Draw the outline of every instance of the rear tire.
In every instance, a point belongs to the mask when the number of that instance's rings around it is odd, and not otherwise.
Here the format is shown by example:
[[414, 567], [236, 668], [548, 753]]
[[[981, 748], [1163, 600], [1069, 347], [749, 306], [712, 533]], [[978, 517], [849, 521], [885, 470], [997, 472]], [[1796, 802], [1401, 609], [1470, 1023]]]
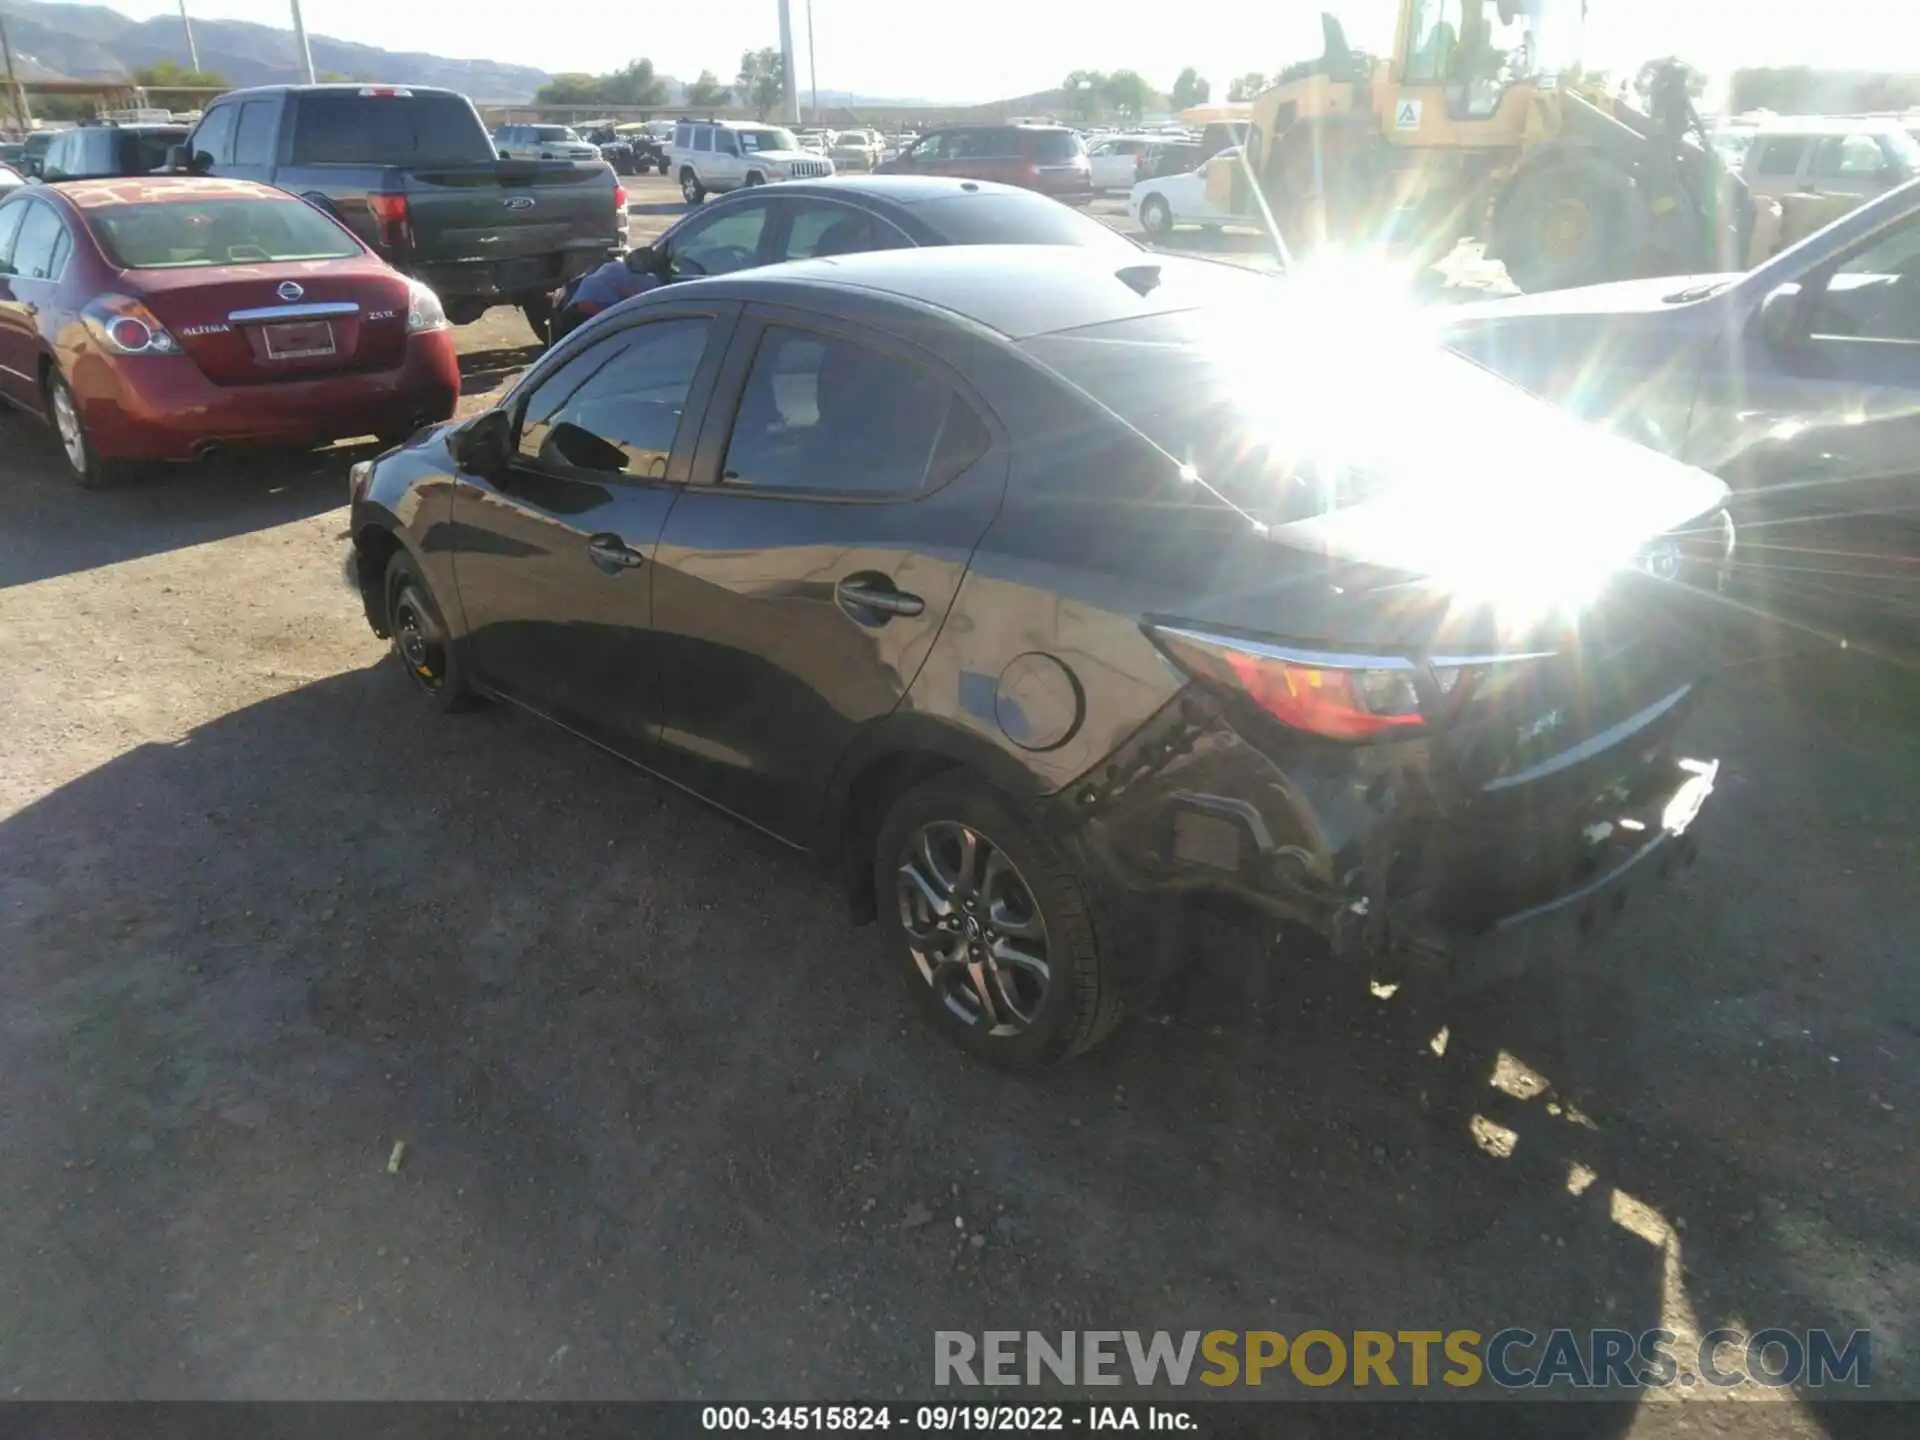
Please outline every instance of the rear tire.
[[551, 299], [545, 295], [523, 298], [519, 307], [543, 347], [551, 343], [551, 329], [554, 311]]
[[1047, 1067], [1095, 1047], [1110, 1033], [1119, 1016], [1118, 988], [1101, 955], [1089, 895], [1066, 857], [1016, 805], [968, 775], [948, 772], [898, 797], [880, 827], [873, 859], [873, 884], [883, 932], [908, 990], [936, 1030], [961, 1048], [992, 1063], [1020, 1071]]
[[79, 488], [94, 491], [116, 488], [132, 479], [136, 472], [125, 462], [105, 460], [100, 457], [86, 429], [77, 399], [58, 371], [50, 371], [45, 382], [46, 405], [70, 478]]
[[692, 170], [688, 169], [682, 171], [680, 179], [681, 190], [686, 203], [691, 206], [697, 206], [703, 203], [707, 195], [706, 189]]
[[459, 647], [451, 637], [438, 604], [411, 555], [403, 549], [393, 554], [386, 571], [383, 590], [393, 655], [413, 686], [439, 711], [452, 713], [473, 707], [477, 697], [469, 685]]
[[1148, 234], [1161, 238], [1171, 234], [1175, 225], [1169, 204], [1160, 196], [1155, 194], [1147, 197], [1142, 203], [1140, 213], [1142, 227]]
[[1514, 285], [1528, 293], [1600, 283], [1633, 276], [1638, 272], [1641, 197], [1630, 174], [1598, 158], [1579, 158], [1517, 175], [1500, 201], [1492, 224], [1492, 244]]

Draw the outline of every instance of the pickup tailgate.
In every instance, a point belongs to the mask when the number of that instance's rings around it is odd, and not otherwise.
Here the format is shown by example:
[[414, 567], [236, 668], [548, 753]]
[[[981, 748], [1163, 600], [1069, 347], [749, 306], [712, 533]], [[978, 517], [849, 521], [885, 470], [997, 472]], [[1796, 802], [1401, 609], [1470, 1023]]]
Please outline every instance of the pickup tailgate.
[[617, 245], [616, 178], [604, 162], [498, 160], [490, 164], [412, 169], [400, 173], [408, 204], [413, 260], [422, 265], [545, 258], [572, 249], [607, 249]]

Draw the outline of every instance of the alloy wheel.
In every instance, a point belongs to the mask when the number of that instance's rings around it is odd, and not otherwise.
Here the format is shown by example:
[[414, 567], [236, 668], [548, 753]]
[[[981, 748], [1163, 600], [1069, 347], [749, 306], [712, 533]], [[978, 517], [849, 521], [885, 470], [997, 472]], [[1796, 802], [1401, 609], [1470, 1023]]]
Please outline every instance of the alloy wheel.
[[896, 885], [900, 917], [916, 967], [944, 1005], [961, 1021], [995, 1036], [1017, 1035], [1031, 1026], [1045, 999], [1050, 976], [1047, 927], [1031, 889], [1007, 854], [982, 833], [950, 820], [923, 824], [908, 842], [898, 864]]
[[57, 432], [66, 457], [76, 474], [85, 475], [88, 467], [86, 440], [71, 392], [65, 385], [57, 383], [51, 386], [51, 406]]
[[445, 636], [428, 603], [415, 584], [407, 582], [396, 593], [392, 613], [392, 634], [399, 657], [416, 684], [431, 694], [438, 694], [446, 683], [446, 645]]

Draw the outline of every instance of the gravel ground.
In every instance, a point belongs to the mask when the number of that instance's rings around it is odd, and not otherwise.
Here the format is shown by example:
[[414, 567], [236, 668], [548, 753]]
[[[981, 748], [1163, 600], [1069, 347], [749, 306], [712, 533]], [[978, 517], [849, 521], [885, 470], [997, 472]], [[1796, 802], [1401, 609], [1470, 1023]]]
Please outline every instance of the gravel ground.
[[[888, 1397], [929, 1391], [934, 1329], [1581, 1327], [1871, 1327], [1876, 1392], [1920, 1395], [1918, 872], [1919, 704], [1907, 686], [1835, 658], [1749, 645], [1695, 732], [1726, 764], [1695, 871], [1561, 971], [1445, 1014], [1369, 997], [1355, 977], [1200, 926], [1194, 984], [1078, 1067], [1034, 1082], [983, 1072], [922, 1032], [876, 946], [818, 881], [771, 845], [567, 736], [501, 710], [438, 719], [414, 702], [339, 579], [347, 448], [187, 470], [108, 496], [71, 491], [37, 427], [0, 415], [0, 1294], [0, 1397]], [[1418, 1103], [1438, 1070], [1422, 1043], [1444, 1021], [1454, 1070], [1504, 1051], [1504, 1086], [1473, 1090], [1511, 1146]], [[519, 317], [500, 312], [461, 334], [478, 405], [529, 358]], [[1749, 1431], [1692, 1404], [1575, 1417], [1573, 1434]], [[1789, 1434], [1854, 1434], [1861, 1411], [1807, 1400], [1771, 1412]], [[678, 212], [640, 197], [635, 233]]]

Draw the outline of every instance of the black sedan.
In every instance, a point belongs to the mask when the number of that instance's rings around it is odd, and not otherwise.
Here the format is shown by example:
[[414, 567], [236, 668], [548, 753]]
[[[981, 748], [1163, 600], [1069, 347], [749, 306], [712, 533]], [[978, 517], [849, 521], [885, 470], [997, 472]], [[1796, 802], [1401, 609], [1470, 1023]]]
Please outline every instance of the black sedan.
[[737, 191], [707, 204], [663, 234], [643, 255], [655, 272], [668, 279], [718, 275], [756, 266], [855, 252], [946, 245], [1067, 245], [1096, 248], [1114, 256], [1138, 257], [1140, 247], [1097, 220], [1035, 192], [992, 182], [915, 176], [850, 176]]
[[1710, 671], [1713, 592], [1730, 547], [1720, 481], [1579, 424], [1469, 364], [1417, 343], [1274, 347], [1273, 334], [1347, 334], [1314, 296], [1230, 267], [1107, 249], [963, 247], [821, 259], [662, 288], [609, 314], [544, 357], [497, 407], [355, 467], [351, 484], [352, 571], [369, 621], [424, 699], [448, 711], [495, 696], [587, 737], [814, 857], [883, 928], [893, 963], [937, 1026], [977, 1054], [1034, 1065], [1090, 1048], [1156, 973], [1145, 922], [1174, 896], [1202, 890], [1316, 932], [1356, 973], [1472, 978], [1553, 955], [1686, 855], [1717, 767], [1687, 751], [1682, 727]]
[[1908, 663], [1920, 663], [1920, 180], [1860, 208], [1749, 273], [1630, 282], [1557, 292], [1449, 310], [1443, 333], [1452, 346], [1583, 416], [1719, 474], [1729, 483], [1741, 538], [1734, 595], [1772, 619]]

